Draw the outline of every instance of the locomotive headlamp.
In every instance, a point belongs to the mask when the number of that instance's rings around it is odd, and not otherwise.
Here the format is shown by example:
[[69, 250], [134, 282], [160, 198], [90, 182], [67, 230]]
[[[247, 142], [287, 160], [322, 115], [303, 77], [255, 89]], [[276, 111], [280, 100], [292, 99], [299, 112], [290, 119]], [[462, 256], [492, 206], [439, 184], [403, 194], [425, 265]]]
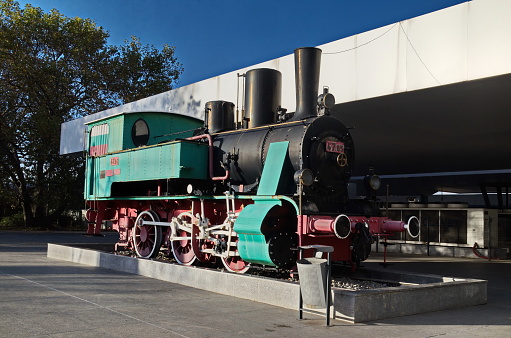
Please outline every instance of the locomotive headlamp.
[[320, 107], [325, 107], [323, 108], [329, 109], [333, 108], [335, 104], [335, 98], [333, 94], [329, 93], [327, 93], [320, 95], [318, 98], [318, 103]]
[[327, 111], [335, 106], [335, 98], [332, 94], [327, 91], [329, 91], [328, 87], [324, 87], [323, 92], [323, 94], [319, 95], [317, 99], [317, 103], [319, 112], [320, 115], [327, 114], [328, 114]]
[[313, 184], [314, 178], [312, 171], [309, 169], [303, 169], [295, 172], [294, 177], [294, 179], [296, 184], [301, 184], [304, 186], [309, 186]]
[[377, 191], [381, 186], [381, 181], [378, 175], [370, 174], [365, 177], [364, 181], [367, 189], [372, 189], [370, 190]]

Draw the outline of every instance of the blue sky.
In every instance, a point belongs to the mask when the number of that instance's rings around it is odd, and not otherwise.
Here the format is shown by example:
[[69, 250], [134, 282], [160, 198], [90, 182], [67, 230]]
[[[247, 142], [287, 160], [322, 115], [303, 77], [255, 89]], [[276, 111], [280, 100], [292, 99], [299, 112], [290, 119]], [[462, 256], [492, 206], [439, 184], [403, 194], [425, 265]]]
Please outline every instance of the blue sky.
[[297, 0], [290, 1], [268, 0], [249, 1], [243, 0], [86, 0], [17, 0], [22, 5], [29, 3], [46, 11], [55, 8], [67, 16], [89, 18], [110, 32], [109, 44], [118, 45], [133, 35], [138, 36], [143, 44], [150, 44], [160, 49], [165, 43], [176, 47], [176, 55], [185, 68], [178, 86], [182, 86], [208, 78], [292, 53], [295, 48], [306, 46], [315, 46], [444, 8], [464, 2], [459, 0]]

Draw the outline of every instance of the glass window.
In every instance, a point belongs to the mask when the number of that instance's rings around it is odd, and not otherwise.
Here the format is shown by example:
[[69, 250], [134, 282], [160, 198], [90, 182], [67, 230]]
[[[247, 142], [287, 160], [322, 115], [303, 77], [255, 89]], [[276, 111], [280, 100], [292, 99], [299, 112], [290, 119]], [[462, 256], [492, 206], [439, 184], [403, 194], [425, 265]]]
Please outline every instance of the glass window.
[[142, 146], [147, 145], [149, 138], [149, 129], [147, 123], [142, 119], [138, 119], [134, 124], [132, 128], [132, 139], [135, 146]]
[[109, 125], [106, 123], [102, 123], [104, 124], [97, 125], [92, 127], [91, 132], [91, 137], [109, 134]]
[[90, 156], [102, 156], [108, 152], [109, 130], [109, 125], [106, 123], [104, 123], [99, 125], [93, 126], [90, 131], [89, 152]]
[[421, 224], [421, 232], [420, 236], [422, 241], [428, 242], [436, 242], [434, 243], [440, 242], [440, 232], [439, 234], [440, 226], [440, 215], [438, 210], [421, 210], [421, 216], [420, 220]]
[[441, 214], [440, 239], [441, 243], [450, 243], [467, 244], [467, 210], [442, 210]]

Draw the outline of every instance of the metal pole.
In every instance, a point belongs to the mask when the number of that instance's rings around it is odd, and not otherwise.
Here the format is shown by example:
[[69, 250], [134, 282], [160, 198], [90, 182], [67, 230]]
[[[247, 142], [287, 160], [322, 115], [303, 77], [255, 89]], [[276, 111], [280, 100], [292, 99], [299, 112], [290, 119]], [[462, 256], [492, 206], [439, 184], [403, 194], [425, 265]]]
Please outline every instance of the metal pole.
[[302, 216], [302, 200], [303, 188], [302, 181], [301, 177], [298, 184], [299, 202], [299, 216]]
[[491, 230], [492, 226], [492, 217], [489, 217], [489, 238], [488, 247], [489, 247], [488, 254], [488, 261], [491, 261], [492, 252], [491, 254], [492, 247], [491, 245], [492, 243], [492, 234]]
[[326, 288], [327, 292], [326, 301], [326, 326], [330, 326], [330, 314], [331, 294], [331, 261], [330, 252], [327, 252], [327, 269]]
[[431, 255], [430, 254], [430, 228], [429, 221], [429, 217], [430, 216], [426, 217], [427, 233], [427, 256]]
[[[299, 283], [299, 320], [303, 319], [303, 300], [301, 290], [301, 283]], [[303, 259], [303, 250], [300, 246], [299, 248], [299, 258], [300, 260]]]
[[389, 197], [390, 191], [390, 187], [387, 183], [386, 190], [386, 215], [385, 215], [388, 219], [389, 215], [388, 213], [389, 205]]

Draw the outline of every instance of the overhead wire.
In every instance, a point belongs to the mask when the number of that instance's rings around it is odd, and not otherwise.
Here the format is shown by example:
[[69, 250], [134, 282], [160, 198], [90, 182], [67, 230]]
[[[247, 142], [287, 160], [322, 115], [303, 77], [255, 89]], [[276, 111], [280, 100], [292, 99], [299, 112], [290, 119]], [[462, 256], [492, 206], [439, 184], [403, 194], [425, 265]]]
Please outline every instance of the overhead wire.
[[324, 53], [321, 54], [338, 54], [354, 50], [361, 47], [371, 43], [376, 40], [383, 36], [393, 29], [398, 23], [395, 23], [395, 24], [382, 34], [365, 43], [362, 44], [349, 49], [344, 50], [336, 52]]
[[422, 64], [426, 69], [433, 79], [440, 85], [442, 85], [441, 84], [424, 62], [415, 48], [412, 43], [410, 39], [406, 33], [401, 23], [402, 22], [397, 22], [391, 27], [383, 33], [367, 42], [348, 49], [343, 50], [335, 52], [326, 52], [322, 54], [327, 55], [340, 54], [342, 53], [354, 50], [361, 47], [369, 44], [382, 37], [392, 30], [398, 23], [405, 36], [412, 49]]
[[401, 22], [399, 22], [400, 27], [408, 41], [413, 50], [418, 58], [429, 73], [438, 84], [441, 85], [441, 84], [433, 74], [422, 59], [419, 54], [416, 50], [401, 24]]

